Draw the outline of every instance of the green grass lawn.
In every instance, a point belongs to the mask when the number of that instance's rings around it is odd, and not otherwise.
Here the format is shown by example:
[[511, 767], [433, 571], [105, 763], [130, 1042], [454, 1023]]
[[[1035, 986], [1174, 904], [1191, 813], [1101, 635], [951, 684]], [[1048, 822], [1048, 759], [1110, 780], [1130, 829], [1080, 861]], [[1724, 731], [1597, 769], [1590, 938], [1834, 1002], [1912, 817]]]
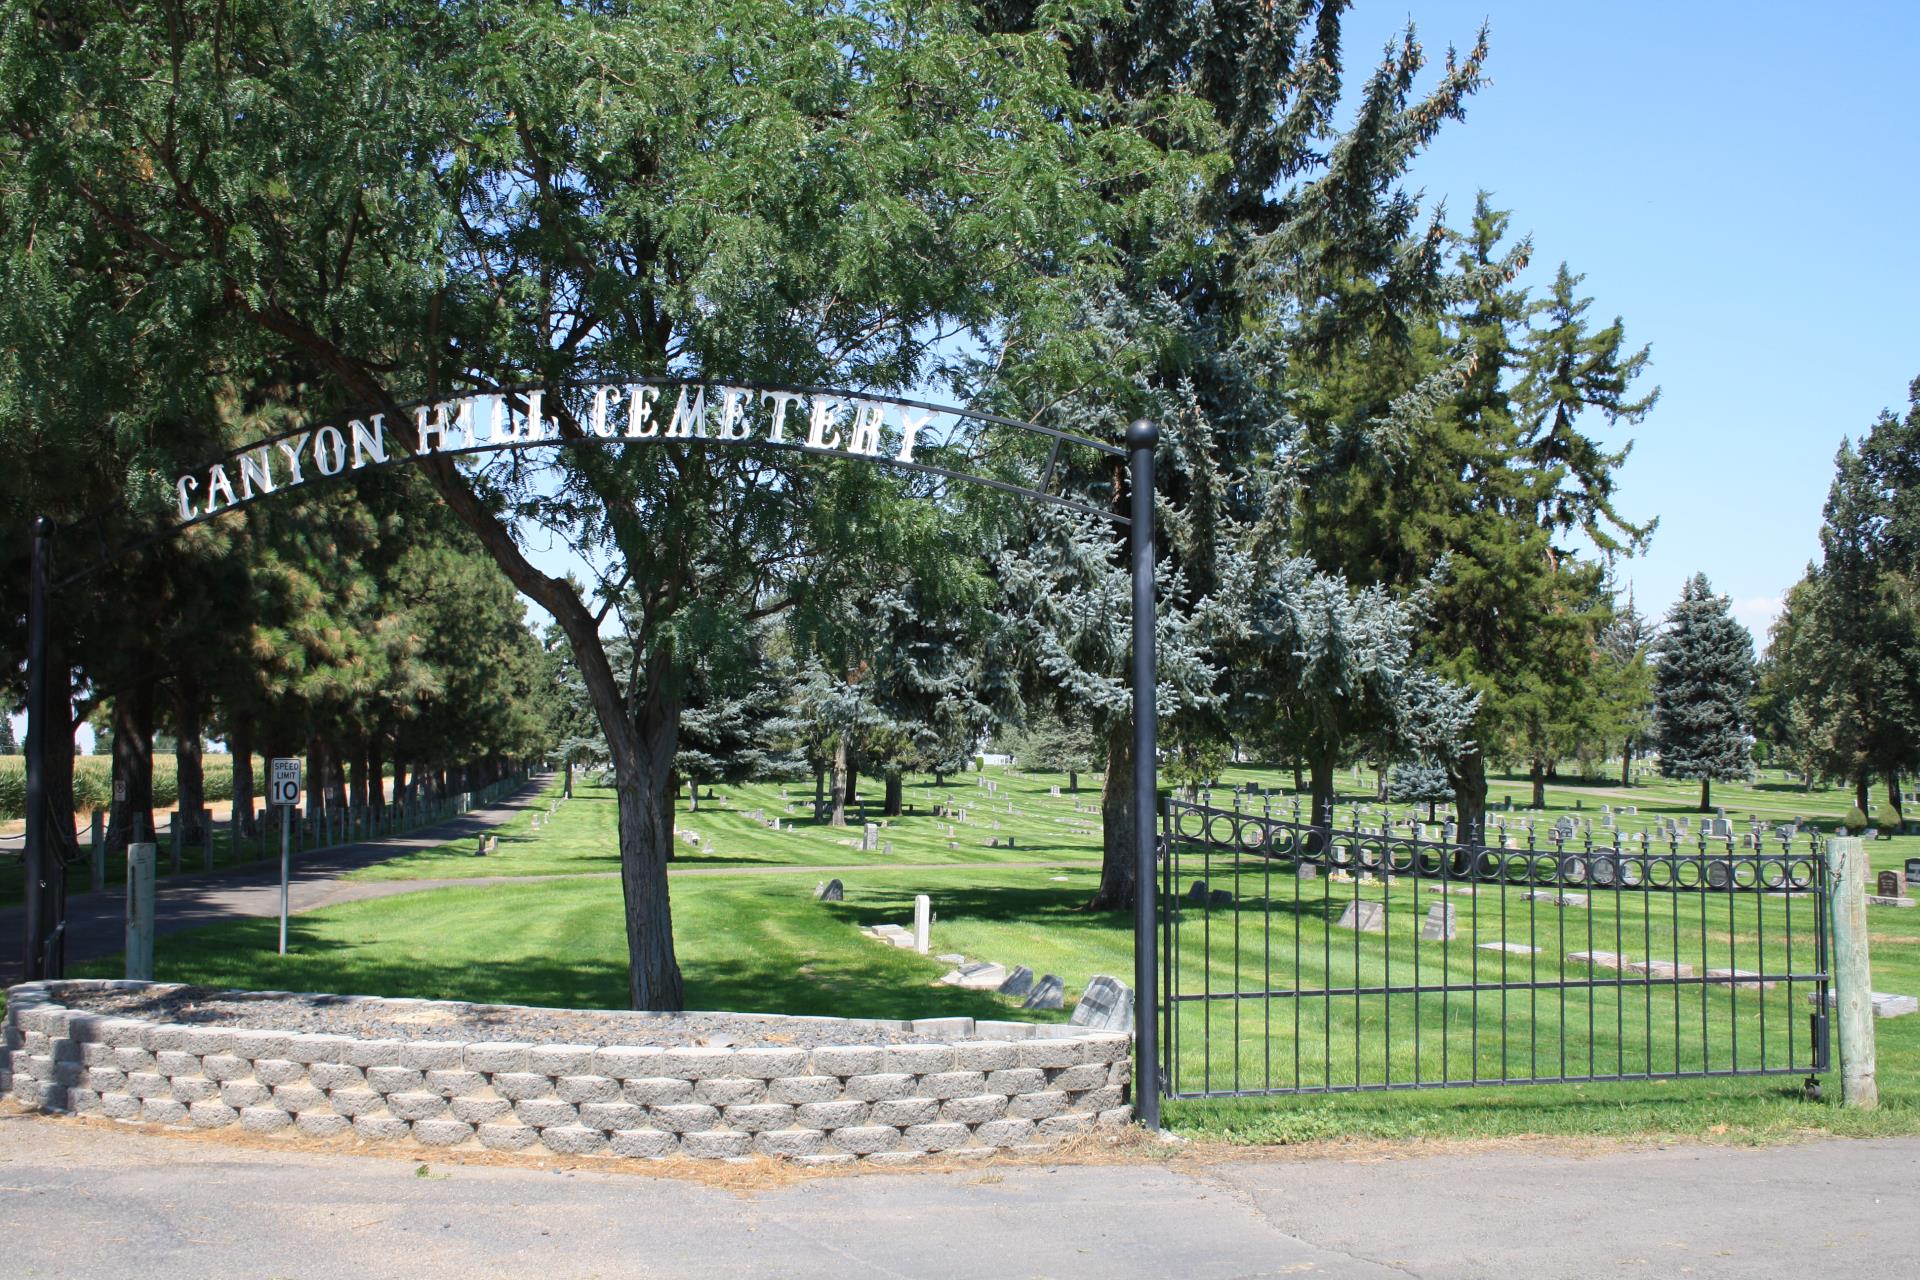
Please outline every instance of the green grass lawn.
[[[895, 1018], [950, 1014], [1059, 1020], [1064, 1014], [1025, 1014], [1006, 998], [933, 985], [945, 965], [862, 937], [860, 924], [910, 921], [913, 894], [927, 892], [935, 904], [933, 949], [1061, 974], [1071, 1001], [1093, 974], [1131, 975], [1133, 938], [1126, 919], [1080, 911], [1097, 879], [1098, 833], [1081, 829], [1098, 794], [1049, 795], [1065, 779], [988, 770], [998, 793], [990, 799], [971, 774], [940, 789], [908, 787], [919, 813], [888, 821], [891, 855], [857, 849], [858, 831], [812, 823], [804, 786], [723, 788], [695, 814], [680, 797], [679, 830], [700, 832], [700, 847], [682, 843], [677, 867], [715, 871], [673, 879], [676, 939], [690, 1007]], [[270, 921], [220, 925], [160, 940], [157, 967], [163, 980], [591, 1007], [625, 1004], [624, 946], [617, 880], [578, 877], [537, 884], [459, 887], [339, 906], [295, 918], [293, 955], [275, 956]], [[1289, 1142], [1331, 1137], [1483, 1137], [1525, 1134], [1645, 1136], [1710, 1135], [1755, 1142], [1809, 1133], [1920, 1133], [1920, 1017], [1878, 1022], [1881, 1111], [1843, 1112], [1832, 1076], [1824, 1103], [1804, 1100], [1798, 1076], [1522, 1086], [1170, 1102], [1166, 1119], [1184, 1134], [1242, 1142]], [[1355, 892], [1393, 903], [1388, 936], [1351, 935], [1353, 951], [1285, 963], [1300, 988], [1380, 976], [1390, 957], [1397, 981], [1419, 957], [1427, 981], [1439, 970], [1462, 982], [1497, 978], [1502, 957], [1472, 948], [1532, 911], [1552, 939], [1538, 957], [1505, 960], [1556, 977], [1565, 951], [1599, 949], [1702, 963], [1773, 969], [1779, 959], [1750, 963], [1758, 923], [1720, 896], [1707, 919], [1647, 913], [1641, 894], [1594, 894], [1585, 912], [1524, 903], [1512, 889], [1455, 899], [1462, 936], [1449, 946], [1417, 940], [1418, 921], [1435, 898], [1406, 879], [1391, 891], [1309, 882], [1296, 905], [1290, 876], [1273, 892], [1252, 889], [1244, 871], [1237, 911], [1191, 912], [1182, 920], [1182, 988], [1252, 989], [1270, 980], [1248, 969], [1253, 950], [1217, 947], [1201, 978], [1195, 931], [1286, 927], [1294, 910], [1322, 918]], [[1443, 1012], [1425, 995], [1398, 997], [1294, 1031], [1240, 1018], [1241, 1048], [1231, 1050], [1231, 1022], [1214, 1027], [1213, 1083], [1238, 1063], [1245, 1086], [1326, 1036], [1345, 1046], [1339, 1063], [1313, 1064], [1338, 1084], [1356, 1042], [1369, 1079], [1391, 1060], [1398, 1079], [1413, 1065], [1407, 1037], [1418, 1016], [1426, 1030], [1420, 1065], [1433, 1073], [1440, 1022], [1462, 1027], [1458, 994]], [[382, 878], [584, 874], [615, 870], [613, 804], [607, 791], [576, 780], [576, 795], [549, 821], [543, 805], [512, 820], [494, 857], [474, 858], [468, 841], [361, 872]], [[1647, 1052], [1650, 1042], [1626, 1025], [1645, 993], [1600, 993], [1592, 1038], [1577, 1006], [1567, 1041], [1557, 1040], [1558, 1008], [1508, 1009], [1508, 1070], [1521, 1043], [1557, 1066], [1562, 1048], [1575, 1058]], [[1694, 987], [1685, 997], [1705, 1011], [1714, 1053], [1741, 1027], [1743, 1063], [1759, 1048], [1749, 1036], [1758, 1004], [1768, 1002], [1768, 1025], [1805, 1039], [1805, 993], [1704, 993]], [[1920, 993], [1920, 911], [1870, 908], [1876, 990]], [[813, 902], [813, 875], [757, 875], [755, 868], [870, 865], [873, 871], [842, 871], [846, 903]], [[1189, 1024], [1179, 1047], [1185, 1085], [1208, 1067]], [[1677, 1048], [1681, 1067], [1699, 1065], [1698, 1047], [1655, 1034], [1656, 1071]], [[928, 801], [970, 808], [948, 848], [947, 821], [926, 814]], [[1912, 838], [1873, 845], [1879, 865], [1896, 865]], [[778, 835], [745, 815], [755, 807], [797, 824]], [[913, 870], [882, 870], [886, 862], [949, 863]], [[1478, 1057], [1482, 1074], [1494, 1072], [1491, 1040]], [[1450, 1068], [1456, 1075], [1472, 1056], [1456, 1047]], [[1011, 834], [1014, 849], [988, 847]]]

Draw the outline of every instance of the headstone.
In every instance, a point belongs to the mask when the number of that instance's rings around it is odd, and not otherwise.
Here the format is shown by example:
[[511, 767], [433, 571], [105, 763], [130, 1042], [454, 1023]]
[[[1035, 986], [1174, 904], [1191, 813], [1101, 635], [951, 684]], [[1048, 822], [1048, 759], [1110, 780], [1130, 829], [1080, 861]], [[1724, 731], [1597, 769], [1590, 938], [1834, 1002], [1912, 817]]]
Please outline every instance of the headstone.
[[1034, 984], [1034, 974], [1028, 966], [1018, 965], [1010, 972], [997, 990], [999, 994], [1014, 997], [1024, 997], [1032, 991]]
[[1660, 960], [1648, 960], [1639, 962], [1628, 963], [1625, 967], [1626, 972], [1640, 974], [1655, 978], [1681, 978], [1693, 976], [1694, 970], [1690, 965]]
[[1753, 971], [1735, 968], [1709, 968], [1706, 975], [1711, 979], [1723, 979], [1729, 989], [1743, 988], [1769, 991], [1774, 990], [1777, 984], [1771, 980], [1761, 980], [1758, 974]]
[[1003, 965], [981, 961], [956, 966], [939, 980], [940, 984], [980, 990], [995, 990], [1007, 979], [1007, 971]]
[[920, 954], [924, 955], [929, 953], [931, 914], [929, 895], [921, 894], [914, 898], [914, 918], [913, 941], [914, 949]]
[[1477, 944], [1479, 949], [1515, 954], [1525, 954], [1529, 955], [1537, 953], [1538, 948], [1507, 941], [1493, 941]]
[[1303, 862], [1296, 864], [1295, 875], [1298, 880], [1312, 880], [1318, 877], [1318, 868], [1316, 864]]
[[1357, 900], [1349, 903], [1338, 922], [1339, 927], [1361, 932], [1384, 932], [1385, 907], [1383, 903]]
[[1904, 874], [1907, 884], [1913, 884], [1920, 881], [1920, 858], [1910, 858], [1905, 860], [1904, 869]]
[[1064, 1007], [1064, 982], [1056, 975], [1048, 974], [1041, 977], [1022, 1003], [1021, 1008], [1041, 1010], [1060, 1009]]
[[1209, 892], [1207, 902], [1208, 908], [1231, 908], [1234, 904], [1234, 898], [1230, 891], [1222, 889], [1216, 889]]
[[842, 881], [838, 878], [833, 878], [817, 886], [814, 896], [816, 900], [837, 902], [844, 901], [844, 887]]
[[1586, 907], [1588, 903], [1587, 895], [1565, 892], [1558, 890], [1548, 889], [1531, 891], [1524, 894], [1524, 899], [1548, 902], [1560, 906]]
[[1050, 787], [1050, 797], [1059, 797], [1061, 794], [1060, 789], [1057, 785]]
[[[1892, 1018], [1920, 1012], [1920, 999], [1914, 996], [1875, 992], [1870, 992], [1873, 1015], [1877, 1018]], [[1830, 989], [1828, 993], [1828, 1004], [1830, 1008], [1837, 1006], [1837, 993]], [[1818, 992], [1807, 995], [1808, 1004], [1818, 1003]]]
[[1204, 905], [1207, 901], [1209, 889], [1206, 880], [1196, 880], [1191, 884], [1185, 897], [1187, 902], [1197, 905]]
[[1422, 940], [1453, 940], [1457, 934], [1455, 907], [1452, 903], [1438, 902], [1430, 905], [1421, 932]]
[[967, 959], [965, 955], [960, 953], [944, 953], [935, 957], [944, 963], [957, 967], [966, 963]]
[[1733, 833], [1731, 821], [1722, 815], [1713, 819], [1707, 824], [1707, 834], [1710, 838], [1723, 839], [1730, 838]]
[[1570, 953], [1566, 958], [1569, 963], [1580, 965], [1588, 965], [1596, 969], [1618, 970], [1622, 968], [1622, 958], [1615, 953], [1598, 950]]
[[866, 823], [863, 827], [862, 839], [860, 849], [864, 852], [872, 852], [878, 849], [878, 825], [873, 823]]
[[1877, 880], [1877, 892], [1882, 897], [1898, 897], [1904, 895], [1907, 885], [1905, 878], [1902, 873], [1891, 870], [1879, 872]]
[[1135, 1023], [1133, 994], [1130, 988], [1111, 976], [1097, 975], [1090, 979], [1069, 1020], [1070, 1024], [1092, 1030], [1133, 1031]]

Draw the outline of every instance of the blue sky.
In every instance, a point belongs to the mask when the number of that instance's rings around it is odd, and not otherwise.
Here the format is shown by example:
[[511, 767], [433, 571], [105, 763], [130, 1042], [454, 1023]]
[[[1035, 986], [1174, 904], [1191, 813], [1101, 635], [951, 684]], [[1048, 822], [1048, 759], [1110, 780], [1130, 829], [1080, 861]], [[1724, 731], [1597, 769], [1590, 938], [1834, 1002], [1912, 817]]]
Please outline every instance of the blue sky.
[[1763, 644], [1779, 598], [1816, 554], [1820, 514], [1841, 437], [1862, 435], [1882, 408], [1902, 406], [1920, 364], [1920, 111], [1913, 93], [1912, 58], [1920, 40], [1920, 3], [1793, 4], [1406, 0], [1391, 4], [1360, 2], [1347, 21], [1347, 76], [1360, 77], [1388, 38], [1411, 18], [1436, 64], [1448, 44], [1469, 47], [1482, 20], [1491, 24], [1489, 82], [1416, 166], [1415, 182], [1463, 223], [1481, 187], [1535, 240], [1530, 282], [1544, 288], [1561, 259], [1583, 274], [1596, 318], [1623, 317], [1632, 343], [1651, 343], [1660, 403], [1638, 428], [1599, 431], [1605, 441], [1636, 441], [1622, 476], [1622, 509], [1635, 519], [1660, 518], [1650, 551], [1623, 566], [1645, 612], [1662, 613], [1691, 573], [1704, 570]]

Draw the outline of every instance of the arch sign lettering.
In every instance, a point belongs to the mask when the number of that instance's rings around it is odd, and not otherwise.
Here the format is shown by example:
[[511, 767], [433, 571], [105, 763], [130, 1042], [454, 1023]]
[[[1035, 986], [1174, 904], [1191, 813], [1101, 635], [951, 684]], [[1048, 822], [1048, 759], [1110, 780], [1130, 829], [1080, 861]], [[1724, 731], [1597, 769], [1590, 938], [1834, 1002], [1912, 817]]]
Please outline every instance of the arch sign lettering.
[[[717, 449], [782, 450], [868, 462], [983, 485], [1026, 499], [1073, 509], [1128, 529], [1133, 593], [1134, 800], [1139, 816], [1156, 813], [1156, 757], [1153, 505], [1154, 426], [1143, 420], [1129, 427], [1125, 447], [1000, 415], [879, 394], [820, 387], [645, 378], [623, 381], [545, 384], [363, 410], [254, 441], [177, 475], [169, 521], [155, 533], [109, 552], [61, 581], [76, 581], [130, 550], [306, 485], [349, 478], [368, 470], [431, 459], [536, 448], [662, 444]], [[68, 837], [51, 832], [45, 788], [49, 726], [70, 724], [71, 689], [56, 687], [47, 670], [53, 521], [41, 516], [33, 522], [28, 621], [28, 684], [25, 979], [62, 976]], [[1157, 1128], [1160, 1096], [1155, 908], [1157, 822], [1136, 821], [1135, 991], [1137, 1040], [1136, 1115]], [[1131, 494], [1126, 515], [1058, 489], [1062, 457], [1123, 460]], [[1036, 438], [1040, 447], [1001, 451], [989, 446], [1005, 432]]]

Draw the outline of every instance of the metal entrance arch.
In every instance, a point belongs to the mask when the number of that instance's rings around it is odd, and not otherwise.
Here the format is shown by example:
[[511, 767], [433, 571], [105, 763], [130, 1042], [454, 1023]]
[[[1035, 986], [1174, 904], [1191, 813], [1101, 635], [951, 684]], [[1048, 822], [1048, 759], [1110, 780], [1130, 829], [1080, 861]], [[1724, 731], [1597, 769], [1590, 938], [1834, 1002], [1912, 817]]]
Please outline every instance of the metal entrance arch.
[[[28, 606], [24, 974], [27, 980], [62, 976], [66, 848], [51, 849], [45, 770], [51, 725], [71, 725], [70, 688], [55, 690], [46, 668], [54, 592], [145, 546], [287, 491], [406, 463], [542, 448], [667, 444], [715, 449], [777, 450], [851, 459], [986, 486], [1024, 499], [1071, 509], [1128, 530], [1133, 603], [1131, 685], [1134, 712], [1136, 1115], [1145, 1125], [1158, 1128], [1160, 1094], [1156, 1032], [1157, 737], [1154, 572], [1154, 458], [1158, 428], [1145, 418], [1129, 424], [1124, 447], [1001, 415], [885, 394], [817, 386], [668, 378], [637, 378], [597, 382], [576, 381], [481, 389], [465, 395], [376, 405], [253, 441], [184, 473], [175, 481], [175, 518], [142, 538], [109, 547], [99, 516], [78, 522], [69, 532], [94, 543], [95, 557], [70, 574], [53, 579], [54, 522], [44, 515], [33, 519]], [[1126, 515], [1056, 489], [1061, 455], [1069, 449], [1125, 462], [1129, 495]], [[1045, 462], [993, 449], [995, 432], [1036, 437], [1046, 442]]]

